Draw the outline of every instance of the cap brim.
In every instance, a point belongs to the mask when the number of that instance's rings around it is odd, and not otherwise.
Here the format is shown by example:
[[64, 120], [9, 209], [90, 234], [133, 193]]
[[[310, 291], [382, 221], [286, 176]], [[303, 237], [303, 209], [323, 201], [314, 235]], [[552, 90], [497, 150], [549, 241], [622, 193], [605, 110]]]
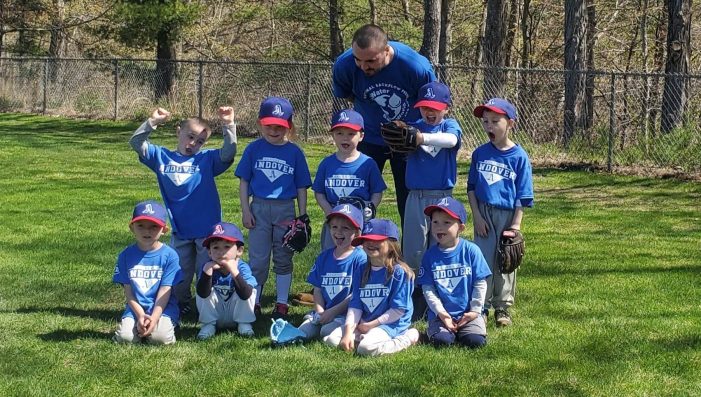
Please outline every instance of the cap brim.
[[434, 101], [423, 100], [418, 102], [414, 105], [414, 108], [425, 107], [440, 111], [447, 109], [449, 105], [446, 103]]
[[138, 216], [133, 218], [130, 222], [130, 224], [132, 224], [137, 221], [142, 220], [147, 220], [157, 224], [158, 225], [162, 227], [166, 227], [166, 222], [160, 219], [148, 216], [145, 216], [141, 215], [143, 216]]
[[327, 215], [326, 219], [327, 223], [333, 216], [342, 217], [346, 219], [357, 228], [360, 229], [361, 227], [353, 218], [343, 213], [337, 212], [332, 212]]
[[464, 223], [463, 222], [459, 216], [455, 213], [443, 207], [435, 205], [430, 205], [424, 209], [424, 214], [428, 216], [429, 216], [434, 212], [438, 210], [445, 212], [446, 214], [462, 223]]
[[286, 128], [290, 128], [290, 123], [288, 120], [274, 117], [266, 117], [259, 119], [259, 120], [261, 124], [266, 126], [271, 125], [277, 125], [282, 126]]
[[367, 240], [372, 241], [383, 241], [392, 238], [384, 235], [376, 235], [368, 234], [370, 235], [365, 235], [354, 238], [352, 242], [351, 243], [352, 246], [358, 246], [362, 244]]
[[342, 127], [349, 128], [355, 131], [362, 131], [363, 127], [359, 125], [350, 123], [339, 123], [331, 126], [331, 130]]
[[241, 245], [245, 245], [243, 241], [240, 240], [233, 237], [222, 236], [218, 235], [219, 236], [210, 236], [205, 239], [202, 243], [202, 246], [208, 248], [211, 241], [212, 240], [217, 239], [229, 241], [235, 243], [241, 243]]
[[491, 111], [496, 113], [506, 115], [508, 118], [508, 115], [506, 111], [500, 108], [492, 106], [484, 105], [480, 105], [473, 110], [473, 115], [477, 117], [482, 117], [484, 111]]

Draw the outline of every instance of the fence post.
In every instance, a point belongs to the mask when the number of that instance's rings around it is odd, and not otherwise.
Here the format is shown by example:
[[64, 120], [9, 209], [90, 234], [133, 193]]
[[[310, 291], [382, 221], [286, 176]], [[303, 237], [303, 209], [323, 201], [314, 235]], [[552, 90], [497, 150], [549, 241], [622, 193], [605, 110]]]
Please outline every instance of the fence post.
[[42, 114], [45, 115], [46, 114], [47, 104], [47, 91], [48, 79], [49, 59], [45, 58], [43, 74], [43, 95], [42, 110]]
[[610, 83], [610, 92], [611, 94], [609, 108], [609, 125], [610, 123], [609, 132], [608, 146], [607, 167], [607, 171], [610, 172], [612, 171], [612, 160], [613, 154], [614, 138], [616, 133], [615, 110], [615, 105], [616, 97], [615, 88], [616, 74], [612, 72]]
[[203, 62], [198, 60], [198, 89], [197, 93], [198, 101], [198, 117], [202, 119], [203, 109]]
[[117, 59], [113, 59], [114, 82], [113, 101], [113, 120], [117, 121], [118, 117], [118, 99], [119, 77], [119, 72], [118, 61]]
[[311, 62], [308, 61], [307, 78], [306, 90], [305, 94], [306, 98], [305, 124], [304, 137], [305, 141], [308, 141], [310, 128], [310, 122], [311, 100], [311, 83], [312, 67]]

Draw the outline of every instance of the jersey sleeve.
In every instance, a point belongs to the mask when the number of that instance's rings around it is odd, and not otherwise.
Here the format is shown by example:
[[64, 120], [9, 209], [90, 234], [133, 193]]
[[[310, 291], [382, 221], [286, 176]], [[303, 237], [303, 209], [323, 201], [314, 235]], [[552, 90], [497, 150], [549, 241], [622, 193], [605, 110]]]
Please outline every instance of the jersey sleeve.
[[370, 194], [378, 193], [383, 192], [388, 188], [381, 174], [376, 162], [370, 158], [366, 162], [366, 166], [369, 167], [369, 178], [370, 182], [369, 190]]
[[434, 283], [433, 277], [431, 269], [431, 263], [428, 250], [422, 257], [421, 265], [418, 272], [417, 284], [422, 285], [433, 285]]
[[362, 266], [356, 267], [357, 271], [355, 271], [352, 278], [351, 289], [351, 299], [349, 303], [349, 308], [353, 308], [358, 309], [362, 311], [363, 307], [362, 302], [359, 295], [360, 286], [365, 268], [365, 266], [371, 266], [366, 262], [361, 265]]
[[457, 120], [450, 118], [446, 120], [446, 124], [444, 130], [445, 133], [449, 133], [454, 134], [457, 138], [457, 144], [452, 149], [456, 151], [460, 149], [461, 145], [461, 140], [462, 130]]
[[173, 249], [168, 254], [165, 265], [163, 269], [163, 273], [160, 285], [163, 286], [174, 286], [178, 284], [183, 281], [182, 273], [179, 262], [179, 258], [177, 254]]
[[254, 288], [258, 286], [258, 284], [255, 278], [252, 273], [250, 266], [245, 261], [239, 260], [239, 273], [250, 287]]
[[252, 178], [253, 171], [251, 155], [252, 147], [253, 142], [246, 147], [240, 160], [235, 170], [235, 176], [248, 182], [250, 182]]
[[321, 288], [321, 280], [320, 273], [325, 255], [325, 251], [323, 251], [316, 259], [309, 273], [306, 281], [311, 285], [315, 287]]
[[520, 201], [521, 205], [524, 207], [532, 207], [534, 195], [533, 193], [532, 170], [530, 162], [524, 151], [523, 161], [520, 168], [517, 172], [517, 175], [515, 183], [516, 191], [516, 200]]
[[396, 265], [393, 276], [393, 286], [390, 292], [392, 294], [391, 298], [390, 307], [394, 309], [408, 310], [411, 299], [413, 283], [409, 280], [406, 272], [400, 267]]
[[301, 148], [298, 147], [296, 154], [294, 175], [295, 181], [295, 185], [297, 189], [310, 187], [312, 184], [311, 177], [308, 165], [304, 154]]
[[487, 279], [486, 278], [492, 275], [492, 273], [488, 265], [484, 256], [479, 248], [476, 244], [465, 241], [467, 245], [467, 254], [469, 263], [472, 268], [473, 276], [475, 280]]
[[125, 257], [125, 253], [124, 251], [119, 254], [117, 261], [115, 266], [112, 279], [113, 283], [124, 285], [126, 284], [130, 284], [130, 282], [126, 264]]
[[317, 193], [321, 193], [326, 194], [325, 186], [326, 170], [327, 164], [328, 162], [326, 157], [321, 162], [317, 170], [314, 181], [312, 185], [312, 190]]
[[225, 162], [221, 160], [221, 154], [220, 156], [221, 149], [214, 150], [208, 150], [206, 154], [207, 154], [210, 165], [211, 164], [213, 176], [217, 176], [223, 173], [230, 168], [233, 164], [233, 160], [230, 162]]
[[352, 70], [348, 66], [348, 57], [352, 55], [351, 50], [347, 50], [339, 56], [333, 66], [332, 73], [332, 87], [334, 96], [340, 98], [353, 98], [352, 85]]

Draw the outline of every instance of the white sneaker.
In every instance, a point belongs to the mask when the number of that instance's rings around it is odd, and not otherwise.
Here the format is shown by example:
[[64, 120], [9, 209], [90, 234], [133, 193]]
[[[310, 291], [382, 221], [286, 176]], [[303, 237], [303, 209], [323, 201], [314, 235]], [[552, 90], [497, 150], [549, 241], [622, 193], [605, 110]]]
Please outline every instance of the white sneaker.
[[406, 331], [404, 335], [407, 336], [410, 341], [412, 345], [416, 344], [419, 340], [420, 335], [418, 330], [414, 328], [411, 328]]
[[252, 327], [250, 323], [239, 323], [238, 326], [238, 333], [242, 336], [246, 337], [250, 337], [254, 336], [254, 332]]
[[214, 324], [208, 323], [210, 324], [204, 324], [197, 335], [197, 339], [201, 340], [205, 340], [210, 338], [214, 336], [216, 332], [216, 328], [215, 324]]

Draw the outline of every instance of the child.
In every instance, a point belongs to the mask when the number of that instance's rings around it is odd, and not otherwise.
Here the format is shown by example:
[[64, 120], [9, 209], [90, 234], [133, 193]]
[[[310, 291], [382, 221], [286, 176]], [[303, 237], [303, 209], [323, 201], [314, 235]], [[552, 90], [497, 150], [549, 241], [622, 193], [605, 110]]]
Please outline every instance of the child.
[[[379, 206], [382, 197], [382, 193], [387, 187], [383, 179], [376, 162], [366, 155], [358, 151], [357, 147], [364, 135], [363, 131], [364, 125], [362, 115], [351, 109], [345, 109], [335, 113], [332, 118], [330, 131], [337, 149], [335, 153], [322, 160], [317, 171], [312, 188], [317, 202], [327, 216], [342, 197], [355, 196], [372, 203], [375, 207]], [[323, 251], [334, 247], [334, 241], [329, 232], [327, 223], [325, 224], [321, 234], [321, 245]]]
[[278, 97], [268, 97], [261, 103], [258, 123], [262, 137], [250, 143], [246, 148], [234, 174], [240, 179], [240, 200], [244, 227], [249, 228], [249, 258], [252, 271], [257, 281], [256, 314], [260, 314], [260, 299], [264, 285], [267, 280], [272, 250], [273, 270], [276, 275], [277, 299], [272, 314], [273, 318], [286, 318], [288, 311], [288, 297], [292, 279], [293, 264], [292, 260], [293, 252], [282, 245], [282, 239], [288, 226], [295, 218], [295, 197], [300, 216], [307, 216], [307, 189], [311, 184], [311, 178], [304, 154], [300, 147], [288, 141], [296, 136], [293, 120], [293, 107], [287, 99]]
[[417, 283], [422, 286], [423, 294], [430, 309], [428, 313], [428, 336], [432, 343], [450, 345], [456, 341], [461, 344], [472, 348], [483, 347], [486, 343], [486, 325], [481, 315], [487, 287], [486, 278], [492, 275], [479, 248], [473, 243], [459, 237], [464, 230], [467, 214], [463, 205], [452, 197], [446, 197], [436, 204], [426, 207], [424, 213], [431, 219], [431, 234], [438, 244], [429, 248], [423, 257]]
[[531, 165], [527, 154], [524, 150], [509, 139], [509, 132], [514, 128], [517, 116], [516, 109], [508, 100], [495, 98], [474, 109], [473, 114], [482, 119], [482, 123], [490, 141], [482, 145], [473, 152], [468, 178], [468, 196], [473, 218], [475, 235], [474, 240], [481, 250], [493, 275], [488, 281], [484, 314], [487, 318], [489, 308], [493, 306], [497, 326], [507, 326], [513, 323], [508, 309], [514, 304], [516, 273], [501, 274], [497, 261], [497, 250], [501, 235], [514, 235], [508, 229], [521, 229], [524, 207], [532, 207], [534, 198]]
[[212, 232], [203, 242], [209, 253], [211, 260], [204, 265], [198, 278], [196, 300], [201, 328], [197, 336], [201, 341], [210, 338], [216, 333], [216, 328], [232, 327], [234, 323], [238, 323], [238, 333], [242, 336], [249, 337], [254, 335], [251, 323], [255, 321], [254, 309], [256, 280], [252, 275], [249, 265], [242, 260], [244, 249], [244, 242], [243, 235], [237, 226], [229, 223], [221, 222], [214, 225]]
[[361, 248], [352, 246], [353, 239], [360, 236], [360, 232], [363, 226], [363, 214], [361, 210], [349, 204], [343, 204], [333, 208], [326, 217], [329, 233], [332, 237], [336, 247], [323, 251], [317, 258], [306, 280], [313, 286], [313, 293], [315, 306], [313, 311], [308, 314], [299, 329], [306, 334], [306, 339], [311, 339], [320, 335], [325, 343], [335, 347], [339, 345], [342, 334], [342, 329], [351, 295], [352, 280], [358, 277], [367, 261], [367, 256]]
[[381, 219], [371, 219], [365, 227], [362, 235], [352, 241], [353, 246], [362, 245], [369, 261], [364, 267], [362, 275], [353, 279], [352, 295], [347, 314], [340, 346], [344, 351], [353, 351], [356, 344], [358, 354], [375, 356], [394, 353], [407, 348], [418, 341], [419, 333], [415, 328], [409, 328], [413, 307], [411, 297], [414, 285], [414, 274], [410, 267], [401, 260], [401, 252], [399, 248], [399, 234], [397, 226], [389, 220]]
[[178, 252], [184, 282], [175, 287], [174, 292], [179, 302], [182, 314], [190, 312], [191, 288], [193, 276], [199, 273], [195, 266], [208, 261], [208, 255], [202, 244], [203, 239], [209, 232], [212, 225], [221, 221], [221, 205], [214, 178], [226, 171], [233, 163], [236, 151], [236, 126], [234, 122], [233, 107], [220, 107], [217, 112], [223, 124], [223, 144], [220, 150], [200, 150], [211, 136], [211, 130], [204, 120], [197, 118], [191, 118], [181, 121], [176, 128], [177, 150], [173, 151], [148, 142], [149, 135], [161, 124], [170, 119], [170, 113], [162, 108], [155, 109], [150, 118], [137, 129], [130, 139], [130, 145], [139, 154], [139, 160], [156, 174], [159, 187], [162, 197], [169, 214], [173, 231], [170, 244]]
[[155, 201], [144, 201], [135, 206], [129, 228], [136, 238], [136, 244], [130, 245], [119, 254], [112, 281], [123, 285], [127, 304], [120, 323], [113, 338], [114, 342], [129, 343], [137, 343], [143, 339], [154, 344], [172, 344], [176, 342], [174, 330], [179, 321], [179, 311], [176, 297], [171, 293], [172, 287], [182, 281], [182, 277], [177, 254], [172, 248], [160, 242], [160, 238], [167, 230], [166, 222], [167, 214], [166, 209]]

